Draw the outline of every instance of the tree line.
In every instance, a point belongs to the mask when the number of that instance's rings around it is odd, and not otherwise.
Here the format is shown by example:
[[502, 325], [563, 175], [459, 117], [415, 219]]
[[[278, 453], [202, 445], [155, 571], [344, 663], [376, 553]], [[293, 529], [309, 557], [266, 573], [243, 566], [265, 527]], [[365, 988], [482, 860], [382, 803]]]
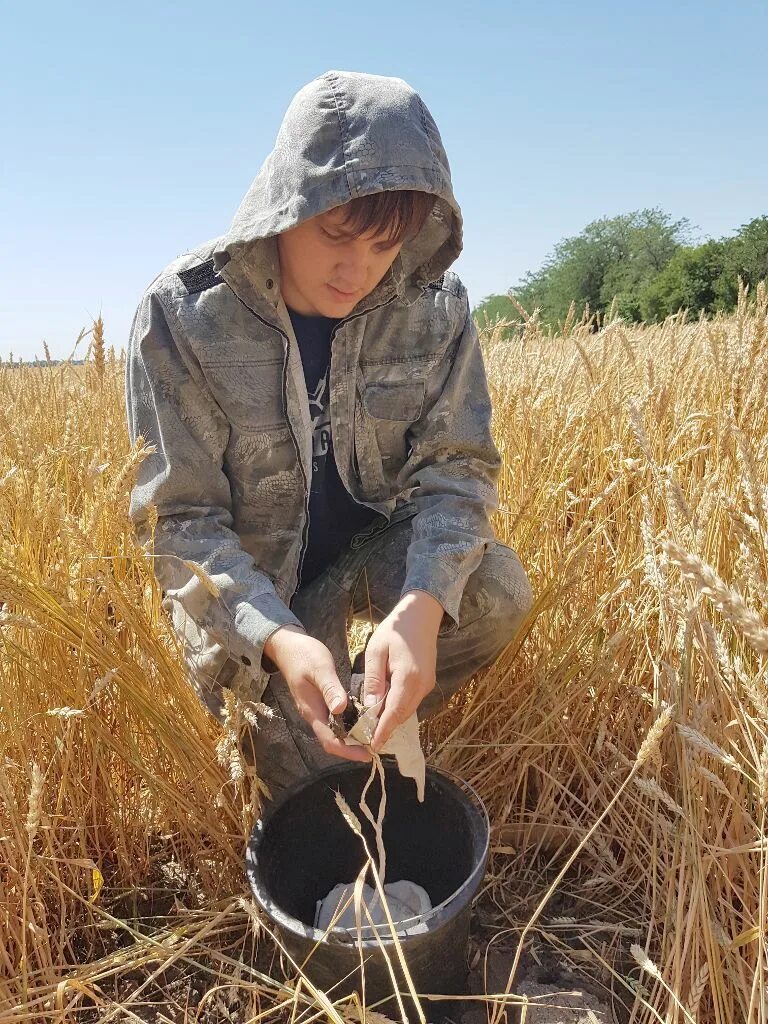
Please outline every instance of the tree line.
[[685, 308], [691, 316], [732, 310], [736, 304], [740, 277], [753, 293], [758, 281], [768, 278], [768, 215], [758, 217], [743, 225], [733, 235], [693, 245], [691, 225], [687, 219], [675, 221], [658, 207], [593, 221], [579, 235], [561, 240], [539, 270], [529, 273], [505, 295], [488, 295], [472, 310], [479, 324], [519, 318], [519, 312], [511, 297], [529, 313], [538, 308], [543, 322], [554, 327], [565, 321], [572, 303], [578, 320], [587, 312], [603, 316], [608, 309], [627, 320], [657, 322]]

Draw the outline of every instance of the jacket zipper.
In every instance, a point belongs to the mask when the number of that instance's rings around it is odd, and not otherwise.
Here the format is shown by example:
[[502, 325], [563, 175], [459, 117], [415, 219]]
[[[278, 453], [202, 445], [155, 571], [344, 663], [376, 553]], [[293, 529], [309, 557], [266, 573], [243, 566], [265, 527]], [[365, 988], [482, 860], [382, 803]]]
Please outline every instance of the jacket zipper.
[[289, 606], [299, 588], [305, 555], [307, 549], [310, 523], [309, 505], [310, 501], [310, 484], [303, 466], [300, 448], [292, 424], [288, 407], [287, 384], [287, 373], [289, 358], [289, 348], [290, 342], [288, 336], [281, 331], [284, 342], [284, 353], [282, 383], [282, 401], [289, 430], [296, 451], [297, 459], [302, 475], [304, 490], [304, 499], [305, 521], [302, 533], [301, 543], [297, 568], [296, 583], [287, 603]]
[[298, 589], [307, 545], [309, 526], [309, 482], [303, 466], [300, 447], [293, 427], [288, 409], [287, 392], [287, 373], [289, 354], [289, 336], [278, 327], [264, 319], [251, 307], [240, 299], [243, 304], [257, 320], [266, 326], [277, 331], [283, 340], [284, 353], [282, 379], [282, 402], [290, 435], [296, 452], [297, 461], [302, 475], [304, 494], [305, 523], [303, 529], [297, 569], [297, 583], [290, 594], [286, 603], [289, 607]]
[[[340, 327], [349, 323], [353, 320], [369, 314], [381, 308], [394, 301], [395, 296], [391, 296], [390, 298], [366, 311], [353, 315], [340, 321], [333, 329], [330, 340], [331, 344], [331, 349], [337, 331]], [[384, 516], [389, 523], [391, 517], [389, 513], [380, 513], [378, 509], [366, 502], [361, 502], [348, 491], [347, 491], [354, 502], [370, 509]], [[359, 465], [356, 460], [356, 453], [354, 439], [354, 421], [352, 427], [352, 460], [357, 466], [359, 474]], [[357, 399], [357, 380], [355, 376], [354, 386]]]
[[[286, 333], [260, 316], [254, 309], [243, 302], [244, 306], [264, 325], [278, 331], [284, 341], [284, 352], [282, 382], [282, 400], [289, 432], [296, 451], [297, 461], [301, 471], [304, 489], [305, 523], [303, 529], [297, 569], [297, 582], [286, 603], [289, 607], [300, 585], [301, 573], [307, 548], [310, 522], [309, 509], [310, 487], [301, 457], [301, 449], [295, 434], [288, 409], [287, 392], [287, 372], [289, 357], [289, 339]], [[384, 302], [365, 311], [343, 319], [334, 327], [331, 336], [331, 347], [337, 331], [341, 326], [381, 308], [394, 300], [395, 296], [392, 296]], [[373, 508], [368, 503], [356, 502], [366, 507]], [[385, 513], [388, 521], [391, 517]], [[354, 435], [352, 441], [354, 451]], [[349, 495], [356, 501], [353, 495]]]

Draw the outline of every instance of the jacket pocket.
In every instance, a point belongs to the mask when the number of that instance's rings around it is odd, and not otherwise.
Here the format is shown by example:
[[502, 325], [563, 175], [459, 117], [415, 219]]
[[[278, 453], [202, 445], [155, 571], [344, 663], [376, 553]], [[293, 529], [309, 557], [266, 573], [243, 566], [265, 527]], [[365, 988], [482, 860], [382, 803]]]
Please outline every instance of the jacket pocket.
[[403, 422], [401, 421], [413, 422], [420, 417], [425, 397], [425, 385], [423, 381], [407, 381], [403, 382], [379, 382], [367, 384], [363, 392], [363, 407], [368, 414], [376, 419]]
[[353, 467], [360, 483], [359, 500], [379, 502], [390, 497], [387, 486], [373, 420], [366, 412], [362, 395], [358, 392], [355, 408], [353, 447]]
[[282, 396], [283, 374], [283, 363], [279, 358], [260, 361], [206, 361], [201, 363], [203, 371], [216, 401], [232, 424], [245, 429], [263, 429], [284, 424], [285, 419]]
[[355, 444], [358, 469], [365, 492], [376, 500], [392, 497], [396, 492], [396, 479], [408, 456], [408, 430], [421, 414], [425, 399], [425, 384], [421, 381], [397, 381], [393, 382], [371, 382], [359, 387], [355, 431]]

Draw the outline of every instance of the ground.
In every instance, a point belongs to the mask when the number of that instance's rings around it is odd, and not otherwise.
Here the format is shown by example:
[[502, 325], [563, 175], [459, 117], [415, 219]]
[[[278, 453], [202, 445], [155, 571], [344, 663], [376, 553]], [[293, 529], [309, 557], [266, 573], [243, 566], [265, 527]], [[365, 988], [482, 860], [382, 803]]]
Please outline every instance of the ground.
[[[106, 952], [126, 951], [126, 966], [97, 981], [102, 1006], [82, 1006], [76, 1018], [84, 1024], [130, 1021], [140, 1024], [244, 1024], [275, 1002], [273, 997], [248, 984], [248, 965], [271, 978], [282, 978], [280, 959], [269, 939], [264, 937], [253, 954], [247, 922], [241, 917], [228, 928], [213, 934], [187, 957], [170, 964], [158, 958], [138, 957], [129, 937], [119, 928], [102, 933]], [[606, 990], [593, 979], [571, 973], [545, 944], [533, 941], [521, 958], [512, 992], [519, 997], [526, 996], [531, 1004], [524, 1010], [508, 1009], [505, 1024], [610, 1024], [624, 1019], [621, 1006], [609, 1007]], [[494, 913], [489, 899], [474, 908], [469, 953], [469, 994], [504, 993], [516, 948], [514, 934], [500, 943], [498, 929], [487, 925]], [[196, 913], [191, 890], [173, 887], [158, 896], [124, 908], [125, 918], [145, 935], [167, 927], [170, 918]], [[450, 1004], [438, 1004], [445, 1024], [486, 1024], [488, 1003], [468, 1000]], [[268, 1016], [270, 1021], [286, 1022], [292, 1019], [291, 1008]], [[233, 986], [228, 979], [239, 970], [232, 963], [244, 964], [242, 982]], [[114, 908], [115, 916], [121, 916], [119, 907]]]
[[[146, 988], [139, 1000], [130, 1004], [130, 1010], [120, 1011], [116, 1005], [126, 1002], [148, 980], [157, 964], [132, 970], [120, 976], [103, 1008], [87, 1010], [78, 1017], [87, 1024], [96, 1024], [105, 1020], [141, 1022], [147, 1024], [244, 1024], [255, 1015], [255, 1007], [248, 1012], [241, 994], [218, 988], [207, 973], [197, 973], [172, 967], [159, 974]], [[514, 986], [514, 994], [528, 997], [530, 1004], [526, 1009], [525, 1024], [611, 1024], [615, 1019], [607, 1004], [587, 990], [585, 979], [564, 974], [558, 979], [551, 969], [531, 963], [523, 966], [519, 983]], [[486, 1004], [468, 1002], [451, 1006], [443, 1019], [449, 1024], [485, 1024], [487, 1019]], [[490, 958], [488, 975], [491, 991], [503, 991], [507, 980], [511, 955], [495, 954]], [[470, 977], [470, 991], [483, 993], [482, 971], [478, 966]], [[512, 1024], [516, 1019], [522, 1023], [522, 1010], [508, 1012], [507, 1020]]]

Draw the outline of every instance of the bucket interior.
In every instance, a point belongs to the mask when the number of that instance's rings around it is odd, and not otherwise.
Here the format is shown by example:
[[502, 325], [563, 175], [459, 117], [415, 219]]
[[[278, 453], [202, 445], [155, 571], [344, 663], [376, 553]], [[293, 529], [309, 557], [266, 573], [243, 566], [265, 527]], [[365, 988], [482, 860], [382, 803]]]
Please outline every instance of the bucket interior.
[[[325, 771], [277, 807], [266, 817], [258, 850], [253, 851], [252, 869], [263, 893], [285, 913], [312, 927], [317, 900], [324, 898], [336, 884], [353, 882], [366, 858], [359, 837], [353, 833], [335, 802], [335, 792], [340, 791], [360, 820], [372, 855], [376, 859], [374, 832], [359, 810], [360, 795], [371, 768], [350, 763]], [[424, 804], [418, 802], [414, 781], [401, 777], [394, 763], [385, 759], [387, 802], [383, 833], [387, 858], [385, 883], [406, 879], [424, 887], [434, 907], [461, 889], [484, 858], [487, 840], [487, 822], [484, 814], [467, 793], [445, 776], [428, 769]], [[381, 791], [377, 777], [368, 790], [367, 802], [375, 818]]]

